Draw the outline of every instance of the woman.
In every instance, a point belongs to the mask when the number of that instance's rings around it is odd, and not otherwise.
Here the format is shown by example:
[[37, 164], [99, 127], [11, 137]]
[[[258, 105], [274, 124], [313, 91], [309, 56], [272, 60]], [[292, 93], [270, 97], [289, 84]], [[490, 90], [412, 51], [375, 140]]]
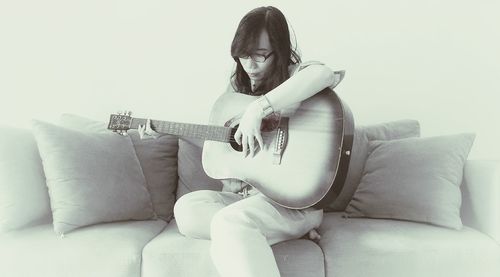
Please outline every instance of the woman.
[[[224, 188], [222, 192], [212, 191], [197, 191], [186, 194], [175, 203], [174, 212], [179, 231], [186, 236], [203, 239], [211, 239], [211, 255], [216, 268], [221, 276], [280, 276], [270, 245], [286, 240], [299, 238], [307, 234], [312, 239], [319, 239], [319, 235], [315, 230], [322, 221], [323, 211], [312, 208], [301, 210], [294, 210], [281, 207], [254, 189], [249, 189], [239, 180], [223, 180]], [[231, 92], [262, 96], [248, 106], [244, 112], [234, 138], [243, 148], [243, 154], [249, 158], [253, 157], [256, 147], [262, 147], [263, 142], [260, 130], [262, 120], [266, 115], [303, 100], [328, 87], [334, 86], [340, 82], [343, 76], [343, 71], [336, 74], [323, 64], [316, 62], [302, 63], [298, 54], [292, 49], [287, 21], [283, 14], [276, 7], [259, 7], [246, 14], [240, 22], [232, 43], [231, 54], [236, 63], [236, 68], [228, 88]], [[147, 128], [140, 128], [141, 133], [149, 133], [153, 132], [147, 123]]]

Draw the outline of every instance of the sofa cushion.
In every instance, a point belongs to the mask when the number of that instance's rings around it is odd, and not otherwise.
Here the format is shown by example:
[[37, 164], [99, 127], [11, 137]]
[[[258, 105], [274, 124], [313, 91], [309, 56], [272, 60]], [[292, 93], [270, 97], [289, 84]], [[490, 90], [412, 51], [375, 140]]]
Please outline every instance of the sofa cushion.
[[216, 190], [220, 191], [222, 188], [222, 181], [209, 177], [205, 172], [202, 165], [202, 160], [203, 140], [190, 138], [180, 138], [179, 141], [178, 164], [178, 177], [179, 175], [177, 193], [177, 199], [189, 192], [205, 189], [208, 190]]
[[[177, 136], [165, 135], [155, 139], [145, 139], [141, 140], [137, 130], [129, 130], [128, 132], [134, 146], [137, 157], [139, 161], [146, 180], [146, 184], [151, 196], [154, 210], [158, 217], [168, 221], [173, 217], [173, 208], [175, 201], [175, 193], [178, 183], [177, 166], [178, 140]], [[68, 114], [63, 114], [60, 118], [60, 122], [62, 126], [86, 132], [103, 133], [110, 133], [105, 122], [96, 121], [78, 115]]]
[[360, 182], [366, 160], [368, 156], [368, 142], [375, 140], [389, 140], [413, 137], [420, 137], [420, 126], [418, 121], [414, 120], [400, 120], [378, 124], [362, 126], [355, 126], [353, 144], [350, 159], [349, 168], [343, 188], [333, 202], [326, 207], [324, 211], [344, 211], [357, 188]]
[[33, 120], [33, 130], [40, 153], [48, 187], [53, 218], [54, 230], [60, 235], [80, 227], [98, 223], [133, 219], [137, 220], [148, 219], [154, 216], [150, 195], [145, 185], [145, 179], [130, 139], [113, 133], [99, 134], [88, 134], [68, 129], [48, 123]]
[[319, 230], [322, 236], [319, 243], [325, 255], [326, 271], [326, 276], [375, 277], [403, 276], [408, 277], [431, 277], [452, 276], [456, 277], [485, 276], [500, 276], [500, 247], [489, 237], [469, 227], [458, 230], [443, 228], [431, 225], [405, 221], [361, 218], [343, 218], [341, 213], [327, 213]]
[[[210, 240], [194, 239], [185, 237], [179, 233], [175, 220], [172, 220], [161, 234], [156, 237], [144, 248], [143, 255], [143, 262], [142, 277], [179, 276], [199, 276], [214, 277], [219, 276], [217, 273], [210, 256]], [[318, 245], [309, 240], [292, 240], [286, 242], [278, 243], [272, 247], [281, 275], [285, 277], [302, 277], [325, 276], [324, 269], [323, 254]]]
[[41, 161], [33, 134], [28, 130], [4, 126], [0, 128], [0, 174], [0, 233], [14, 230], [32, 225], [51, 222], [51, 214], [48, 194]]
[[69, 276], [76, 277], [136, 277], [140, 276], [143, 247], [163, 229], [166, 224], [163, 220], [152, 220], [150, 221], [136, 221], [109, 223], [90, 226], [75, 230], [63, 238], [55, 235], [50, 224], [41, 225], [10, 233], [0, 236], [0, 259], [2, 266], [0, 266], [0, 276], [38, 276], [65, 277]]
[[460, 186], [462, 182], [464, 165], [474, 140], [475, 134], [460, 134], [455, 135], [421, 138], [411, 138], [388, 141], [373, 141], [368, 144], [370, 153], [365, 165], [361, 182], [345, 212], [345, 216], [354, 217], [388, 218], [423, 222], [451, 228], [459, 229], [463, 226], [460, 217], [461, 195]]

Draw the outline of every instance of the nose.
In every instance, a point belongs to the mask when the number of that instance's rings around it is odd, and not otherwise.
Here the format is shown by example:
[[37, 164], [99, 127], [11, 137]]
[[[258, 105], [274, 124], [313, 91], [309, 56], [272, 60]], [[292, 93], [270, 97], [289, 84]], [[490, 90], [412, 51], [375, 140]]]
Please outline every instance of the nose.
[[249, 59], [240, 59], [240, 63], [241, 62], [243, 67], [246, 69], [254, 69], [258, 67], [258, 64], [254, 61], [252, 59], [248, 58]]

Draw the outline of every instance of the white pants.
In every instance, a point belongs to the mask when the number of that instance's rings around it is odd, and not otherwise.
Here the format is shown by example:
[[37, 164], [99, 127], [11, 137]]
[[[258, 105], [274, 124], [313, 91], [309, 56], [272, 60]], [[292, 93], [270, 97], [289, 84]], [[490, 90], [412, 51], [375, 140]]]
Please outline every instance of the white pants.
[[174, 212], [179, 231], [186, 236], [202, 239], [211, 239], [211, 256], [215, 266], [221, 276], [225, 277], [244, 276], [256, 276], [260, 277], [273, 276], [280, 276], [278, 268], [270, 245], [287, 240], [299, 238], [308, 233], [311, 229], [319, 227], [323, 216], [323, 211], [314, 209], [297, 210], [287, 209], [276, 204], [260, 193], [244, 198], [237, 194], [230, 192], [222, 192], [203, 190], [189, 193], [178, 199], [174, 208]]

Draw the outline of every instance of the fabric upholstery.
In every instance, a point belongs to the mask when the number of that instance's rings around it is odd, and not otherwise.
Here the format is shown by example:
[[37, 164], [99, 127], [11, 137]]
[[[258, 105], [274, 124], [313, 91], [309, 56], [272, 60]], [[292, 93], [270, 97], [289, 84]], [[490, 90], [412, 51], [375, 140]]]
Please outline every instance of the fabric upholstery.
[[214, 179], [208, 176], [205, 172], [202, 165], [202, 160], [203, 140], [188, 138], [180, 138], [179, 141], [178, 164], [178, 177], [179, 175], [177, 193], [177, 199], [189, 192], [204, 189], [222, 191], [222, 181]]
[[142, 249], [149, 241], [159, 234], [166, 224], [163, 220], [152, 220], [150, 221], [133, 221], [102, 224], [85, 227], [75, 230], [62, 238], [53, 233], [52, 224], [47, 224], [25, 229], [0, 236], [0, 276], [21, 277], [39, 276], [62, 277], [140, 277], [142, 257]]
[[345, 212], [345, 216], [352, 217], [388, 218], [421, 222], [457, 229], [462, 227], [460, 215], [461, 198], [460, 187], [462, 181], [464, 165], [475, 138], [475, 134], [459, 134], [455, 135], [421, 138], [411, 138], [388, 141], [373, 141], [369, 143], [369, 155], [366, 161], [361, 182]]
[[169, 221], [173, 216], [173, 209], [176, 198], [176, 191], [178, 183], [177, 163], [178, 147], [178, 137], [167, 135], [155, 139], [141, 140], [137, 131], [129, 132], [138, 158], [145, 177], [147, 186], [150, 193], [154, 209], [159, 218]]
[[464, 171], [464, 181], [462, 187], [462, 196], [463, 200], [462, 209], [462, 218], [465, 225], [470, 226], [492, 237], [500, 246], [500, 161], [480, 160], [467, 160]]
[[413, 137], [420, 137], [420, 126], [418, 121], [414, 120], [398, 120], [379, 124], [360, 126], [355, 126], [353, 144], [348, 171], [344, 185], [338, 196], [334, 201], [325, 208], [325, 211], [344, 211], [355, 192], [360, 182], [366, 160], [368, 156], [368, 142], [375, 140], [389, 140]]
[[0, 233], [38, 224], [51, 222], [51, 217], [50, 204], [42, 165], [35, 140], [33, 135], [29, 130], [4, 126], [0, 128]]
[[[219, 276], [211, 260], [209, 252], [210, 246], [209, 240], [187, 238], [179, 233], [175, 220], [172, 220], [161, 234], [154, 238], [144, 249], [143, 257], [144, 257], [142, 273], [142, 277], [179, 276], [199, 276], [214, 277]], [[318, 245], [308, 240], [293, 240], [274, 245], [273, 250], [280, 272], [283, 277], [319, 277], [325, 276], [324, 269], [323, 254]]]
[[[154, 210], [158, 217], [168, 221], [173, 217], [173, 208], [175, 201], [175, 192], [178, 184], [177, 165], [178, 141], [177, 136], [165, 135], [155, 139], [143, 139], [141, 140], [137, 130], [129, 130], [128, 133], [134, 146], [135, 152], [139, 161], [146, 180], [146, 184], [151, 196]], [[60, 122], [62, 126], [86, 132], [103, 133], [110, 133], [111, 131], [107, 129], [106, 123], [89, 119], [81, 116], [70, 114], [63, 114], [60, 118]]]
[[33, 130], [41, 156], [50, 198], [54, 229], [59, 234], [63, 234], [80, 227], [98, 223], [125, 220], [142, 220], [154, 217], [150, 195], [146, 187], [144, 176], [130, 139], [113, 133], [99, 134], [87, 134], [40, 121], [33, 120]]
[[327, 276], [372, 277], [439, 277], [446, 276], [463, 277], [478, 276], [489, 277], [500, 276], [500, 247], [489, 237], [469, 227], [465, 227], [460, 230], [449, 229], [431, 225], [405, 221], [361, 218], [343, 218], [341, 213], [327, 213], [319, 230], [322, 236], [319, 243], [325, 255], [325, 260]]

